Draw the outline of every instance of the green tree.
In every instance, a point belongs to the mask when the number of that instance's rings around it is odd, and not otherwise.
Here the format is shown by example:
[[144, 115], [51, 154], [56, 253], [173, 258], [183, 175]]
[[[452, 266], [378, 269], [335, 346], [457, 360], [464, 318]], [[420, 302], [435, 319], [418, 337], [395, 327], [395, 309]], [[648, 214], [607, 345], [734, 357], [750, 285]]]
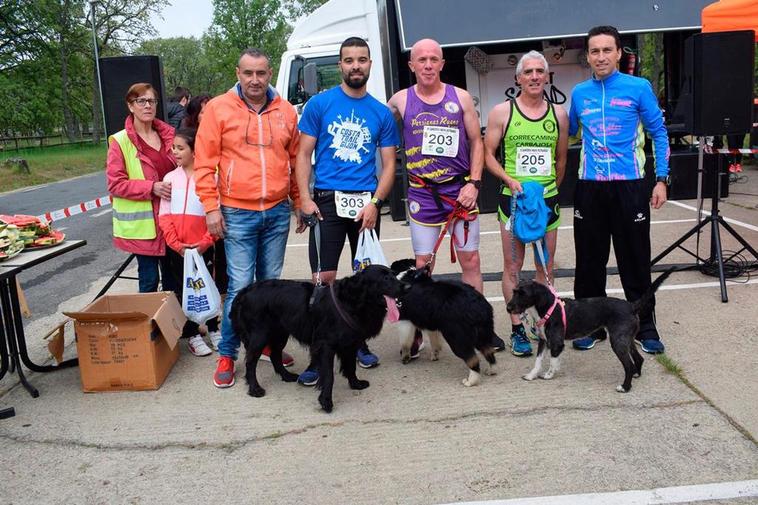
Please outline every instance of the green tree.
[[283, 7], [288, 20], [292, 24], [312, 12], [323, 4], [328, 0], [284, 0]]
[[278, 61], [286, 46], [286, 41], [291, 29], [286, 19], [279, 0], [213, 0], [214, 9], [213, 20], [205, 39], [207, 52], [215, 63], [216, 70], [227, 77], [227, 83], [232, 84], [235, 80], [233, 72], [240, 52], [249, 47], [259, 47], [270, 55], [273, 65]]
[[165, 84], [167, 92], [178, 86], [188, 87], [193, 94], [210, 92], [214, 94], [223, 91], [224, 83], [227, 79], [216, 71], [203, 42], [195, 37], [175, 37], [177, 38], [154, 39], [143, 42], [136, 50], [135, 54], [147, 54], [160, 56], [162, 62]]
[[0, 113], [0, 130], [7, 134], [49, 132], [62, 128], [70, 138], [77, 136], [81, 124], [94, 123], [94, 132], [99, 131], [102, 116], [93, 55], [91, 34], [92, 24], [91, 9], [94, 4], [98, 47], [101, 55], [120, 55], [145, 39], [155, 35], [149, 15], [155, 9], [162, 9], [168, 0], [100, 0], [91, 4], [86, 0], [0, 0]]
[[28, 2], [21, 0], [0, 1], [0, 70], [6, 71], [11, 70], [24, 63], [32, 61], [41, 55], [46, 51], [46, 36], [50, 30], [45, 24], [44, 9], [40, 8], [39, 2]]

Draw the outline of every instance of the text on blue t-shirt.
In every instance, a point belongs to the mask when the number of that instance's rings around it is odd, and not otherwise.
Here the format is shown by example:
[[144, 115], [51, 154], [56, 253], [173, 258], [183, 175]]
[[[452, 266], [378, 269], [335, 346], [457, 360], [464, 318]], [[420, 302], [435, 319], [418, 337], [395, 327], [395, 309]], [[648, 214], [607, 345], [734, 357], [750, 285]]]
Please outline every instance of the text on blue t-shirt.
[[376, 154], [379, 147], [396, 147], [400, 142], [394, 117], [387, 106], [368, 94], [358, 99], [346, 95], [339, 85], [313, 97], [308, 101], [299, 123], [299, 131], [316, 138], [315, 157], [315, 187], [324, 190], [374, 191], [377, 185], [376, 172]]

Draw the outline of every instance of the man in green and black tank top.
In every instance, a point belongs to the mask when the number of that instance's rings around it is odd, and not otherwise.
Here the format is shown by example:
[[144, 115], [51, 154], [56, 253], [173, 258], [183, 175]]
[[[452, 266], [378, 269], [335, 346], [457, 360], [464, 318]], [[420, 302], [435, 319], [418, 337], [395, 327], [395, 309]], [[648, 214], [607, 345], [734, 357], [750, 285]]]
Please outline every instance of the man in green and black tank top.
[[[543, 185], [545, 202], [549, 210], [546, 240], [549, 256], [547, 268], [551, 281], [559, 218], [558, 188], [563, 178], [566, 163], [568, 143], [568, 116], [563, 107], [549, 103], [543, 95], [548, 76], [548, 65], [543, 55], [535, 51], [530, 51], [521, 58], [516, 69], [516, 79], [522, 91], [517, 98], [497, 105], [489, 113], [485, 141], [485, 165], [492, 174], [503, 182], [498, 211], [501, 224], [501, 238], [504, 260], [502, 287], [505, 303], [509, 301], [524, 259], [524, 245], [517, 240], [512, 245], [512, 235], [505, 225], [510, 216], [512, 195], [522, 191], [521, 182], [534, 181]], [[512, 315], [511, 319], [513, 328], [511, 338], [512, 353], [517, 356], [531, 355], [531, 346], [519, 318]], [[545, 273], [535, 257], [536, 279], [545, 284]], [[502, 163], [496, 159], [496, 153], [501, 153]]]

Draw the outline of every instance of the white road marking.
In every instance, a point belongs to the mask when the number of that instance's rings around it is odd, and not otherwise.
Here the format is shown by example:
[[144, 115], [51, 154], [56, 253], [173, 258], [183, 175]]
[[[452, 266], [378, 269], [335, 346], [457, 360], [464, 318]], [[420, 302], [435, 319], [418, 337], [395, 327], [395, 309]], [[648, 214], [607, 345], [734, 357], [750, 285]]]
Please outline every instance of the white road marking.
[[[733, 219], [725, 217], [724, 216], [724, 220], [729, 223], [754, 231], [758, 232], [758, 226], [756, 226]], [[697, 212], [697, 208], [677, 201], [669, 201], [673, 204], [682, 208]], [[703, 209], [701, 213], [705, 216], [710, 215], [710, 210]]]
[[[694, 219], [676, 219], [674, 220], [669, 220], [651, 221], [651, 224], [655, 225], [660, 224], [687, 223], [697, 221]], [[380, 239], [380, 243], [401, 242], [405, 242], [410, 241], [410, 234], [406, 237], [392, 238]], [[491, 231], [481, 231], [479, 235], [487, 235], [500, 234], [500, 230], [495, 230]], [[295, 243], [293, 244], [288, 244], [287, 247], [307, 247], [308, 243]], [[573, 225], [565, 225], [559, 227], [559, 230], [569, 230], [573, 229]]]
[[66, 227], [56, 227], [55, 229], [58, 231], [64, 231], [68, 228]]
[[92, 217], [98, 217], [106, 214], [111, 212], [112, 210], [111, 208], [107, 208], [107, 209], [101, 211], [97, 213], [92, 214]]
[[611, 503], [615, 505], [659, 505], [712, 500], [722, 500], [736, 498], [758, 497], [758, 480], [741, 481], [671, 487], [646, 490], [637, 490], [602, 493], [595, 493], [495, 500], [463, 502], [455, 505], [605, 505]]
[[[712, 282], [694, 283], [688, 284], [664, 285], [659, 288], [658, 291], [691, 289], [719, 287], [720, 283], [717, 281]], [[743, 282], [739, 282], [731, 281], [726, 279], [727, 286], [737, 286], [749, 284], [758, 284], [758, 279], [754, 279]], [[623, 294], [623, 288], [612, 288], [606, 290], [607, 295], [619, 294]], [[573, 297], [573, 290], [557, 292], [560, 297]], [[501, 296], [497, 296], [495, 297], [487, 297], [486, 299], [490, 302], [501, 302], [505, 299]]]

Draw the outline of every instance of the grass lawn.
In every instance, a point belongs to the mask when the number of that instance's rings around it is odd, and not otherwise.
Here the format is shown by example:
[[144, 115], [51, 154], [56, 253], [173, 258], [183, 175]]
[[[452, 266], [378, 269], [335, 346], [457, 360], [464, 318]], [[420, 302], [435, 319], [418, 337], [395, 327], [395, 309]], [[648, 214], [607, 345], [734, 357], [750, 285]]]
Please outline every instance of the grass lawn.
[[[0, 152], [0, 192], [71, 178], [77, 176], [104, 170], [107, 151], [106, 145], [103, 141], [100, 145], [85, 144], [54, 146], [56, 147], [32, 148], [9, 152]], [[27, 161], [29, 168], [29, 174], [13, 166], [7, 166], [4, 162], [9, 158], [21, 158]]]

